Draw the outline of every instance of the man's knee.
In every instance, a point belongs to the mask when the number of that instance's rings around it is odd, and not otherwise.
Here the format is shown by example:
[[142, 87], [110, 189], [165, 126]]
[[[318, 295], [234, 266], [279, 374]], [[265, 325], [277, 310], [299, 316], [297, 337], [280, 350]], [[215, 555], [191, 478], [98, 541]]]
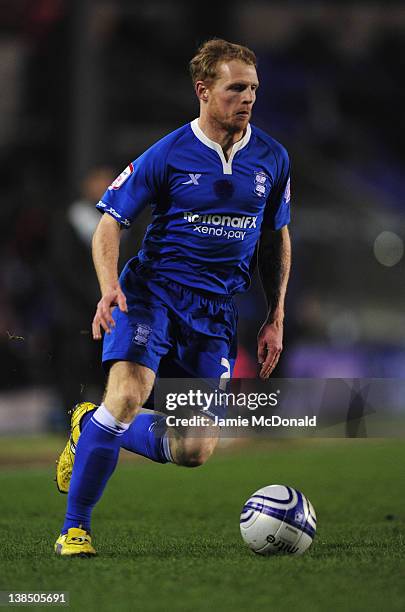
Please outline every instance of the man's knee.
[[155, 376], [152, 370], [141, 365], [125, 362], [117, 362], [111, 368], [104, 400], [109, 411], [119, 420], [126, 422], [132, 421], [138, 413], [150, 394], [154, 382]]
[[109, 403], [114, 404], [116, 410], [120, 411], [122, 418], [124, 415], [127, 417], [135, 418], [143, 403], [142, 396], [137, 388], [130, 384], [125, 383], [115, 392], [113, 401], [107, 401], [107, 406]]
[[176, 464], [186, 467], [198, 467], [204, 464], [211, 456], [217, 444], [218, 439], [215, 435], [211, 438], [184, 438], [181, 440], [177, 440], [174, 444], [175, 450], [172, 454]]

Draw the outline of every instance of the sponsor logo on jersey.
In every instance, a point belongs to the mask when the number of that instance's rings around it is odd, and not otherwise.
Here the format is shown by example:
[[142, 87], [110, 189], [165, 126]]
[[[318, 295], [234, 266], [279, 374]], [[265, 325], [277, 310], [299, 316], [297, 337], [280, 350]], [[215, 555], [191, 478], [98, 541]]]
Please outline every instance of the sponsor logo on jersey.
[[197, 213], [188, 212], [184, 212], [184, 219], [191, 223], [197, 223], [226, 226], [236, 228], [256, 228], [257, 217], [243, 216], [235, 216], [211, 214], [207, 214], [201, 215]]
[[189, 173], [190, 180], [189, 180], [180, 184], [185, 185], [199, 185], [198, 180], [201, 176], [201, 173], [197, 173], [195, 174]]
[[108, 188], [110, 190], [118, 190], [125, 182], [133, 172], [134, 168], [132, 163], [130, 163], [113, 182]]
[[267, 181], [268, 177], [264, 172], [260, 171], [255, 171], [254, 173], [255, 179], [254, 190], [256, 194], [260, 197], [265, 197], [267, 194], [268, 187], [268, 183]]
[[228, 239], [238, 239], [243, 240], [246, 235], [246, 229], [256, 229], [257, 217], [245, 216], [236, 216], [212, 214], [206, 214], [202, 215], [197, 213], [188, 212], [184, 212], [184, 219], [193, 225], [193, 231], [202, 234], [211, 235]]

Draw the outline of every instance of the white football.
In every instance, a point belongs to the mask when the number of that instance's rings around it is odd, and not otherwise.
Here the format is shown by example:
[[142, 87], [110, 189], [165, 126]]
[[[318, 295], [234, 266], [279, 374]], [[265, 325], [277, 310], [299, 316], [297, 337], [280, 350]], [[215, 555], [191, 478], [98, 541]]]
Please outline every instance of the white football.
[[283, 485], [269, 485], [258, 490], [250, 496], [244, 505], [240, 518], [240, 527], [242, 538], [255, 553], [266, 555], [284, 554], [301, 555], [308, 549], [312, 542], [316, 532], [316, 516], [313, 506], [303, 493], [291, 487]]

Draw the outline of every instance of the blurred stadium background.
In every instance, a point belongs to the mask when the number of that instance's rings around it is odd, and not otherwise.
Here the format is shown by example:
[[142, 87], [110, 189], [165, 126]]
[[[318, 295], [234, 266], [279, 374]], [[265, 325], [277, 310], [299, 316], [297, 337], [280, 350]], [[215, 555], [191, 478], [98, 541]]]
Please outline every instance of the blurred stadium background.
[[[160, 137], [194, 118], [199, 111], [186, 66], [198, 45], [209, 37], [218, 36], [253, 47], [258, 56], [261, 85], [253, 121], [287, 146], [293, 163], [293, 266], [287, 304], [285, 352], [274, 376], [303, 377], [404, 377], [405, 367], [405, 296], [404, 271], [405, 207], [404, 203], [405, 107], [403, 79], [405, 51], [405, 6], [399, 2], [218, 2], [214, 12], [193, 1], [73, 0], [1, 0], [0, 63], [2, 90], [0, 98], [1, 240], [0, 269], [0, 433], [29, 432], [63, 429], [67, 407], [81, 399], [99, 400], [104, 378], [99, 362], [100, 346], [91, 341], [90, 326], [98, 291], [90, 259], [90, 237], [99, 216], [93, 207], [112, 177]], [[256, 277], [250, 293], [240, 298], [240, 356], [235, 375], [255, 376], [255, 337], [264, 315], [264, 300]], [[138, 248], [149, 216], [146, 212], [123, 241], [123, 260]]]

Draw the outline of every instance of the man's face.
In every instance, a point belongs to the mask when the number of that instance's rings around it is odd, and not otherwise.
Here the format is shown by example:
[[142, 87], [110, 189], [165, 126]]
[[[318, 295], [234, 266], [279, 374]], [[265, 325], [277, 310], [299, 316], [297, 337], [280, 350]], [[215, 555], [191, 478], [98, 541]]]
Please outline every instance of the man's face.
[[253, 105], [256, 98], [256, 92], [259, 84], [255, 67], [238, 60], [219, 63], [217, 70], [218, 78], [206, 87], [206, 110], [209, 116], [221, 127], [231, 132], [239, 132], [245, 130], [250, 119]]

